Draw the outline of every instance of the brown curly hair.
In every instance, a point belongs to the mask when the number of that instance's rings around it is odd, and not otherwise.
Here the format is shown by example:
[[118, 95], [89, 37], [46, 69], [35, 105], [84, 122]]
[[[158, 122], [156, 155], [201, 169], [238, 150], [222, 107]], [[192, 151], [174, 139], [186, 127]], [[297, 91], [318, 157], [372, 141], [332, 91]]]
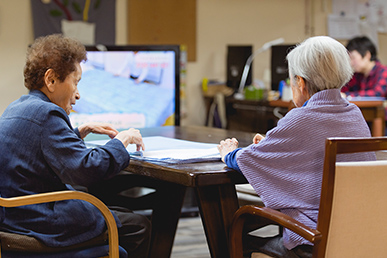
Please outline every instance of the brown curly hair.
[[64, 36], [60, 34], [54, 34], [38, 38], [37, 38], [27, 51], [26, 63], [24, 69], [24, 86], [30, 90], [36, 89], [40, 89], [45, 85], [44, 80], [44, 75], [48, 69], [53, 69], [62, 83], [68, 75], [76, 70], [76, 65], [83, 61], [86, 61], [86, 51], [84, 46], [78, 41]]

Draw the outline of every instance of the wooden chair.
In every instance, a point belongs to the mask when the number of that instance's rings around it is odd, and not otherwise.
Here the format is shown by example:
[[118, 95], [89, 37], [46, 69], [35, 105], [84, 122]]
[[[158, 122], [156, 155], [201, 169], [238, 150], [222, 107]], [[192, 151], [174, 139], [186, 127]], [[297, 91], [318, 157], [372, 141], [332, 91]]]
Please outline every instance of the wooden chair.
[[111, 211], [107, 208], [105, 204], [95, 197], [87, 193], [76, 191], [58, 191], [60, 192], [55, 192], [8, 198], [0, 198], [0, 207], [13, 207], [73, 199], [83, 200], [92, 204], [100, 210], [106, 221], [108, 234], [108, 245], [101, 243], [95, 246], [88, 246], [81, 248], [82, 244], [75, 248], [68, 250], [68, 248], [55, 248], [47, 247], [39, 241], [33, 237], [5, 232], [0, 232], [0, 243], [1, 241], [0, 257], [74, 257], [110, 257], [115, 258], [128, 256], [126, 252], [118, 243], [118, 231], [116, 223]]
[[289, 229], [303, 237], [314, 244], [313, 251], [313, 257], [386, 257], [385, 246], [387, 235], [387, 222], [385, 218], [387, 213], [387, 160], [355, 162], [336, 162], [336, 155], [350, 153], [387, 150], [387, 137], [375, 137], [373, 138], [330, 138], [326, 140], [325, 156], [321, 196], [317, 226], [317, 230], [309, 228], [290, 217], [278, 211], [269, 208], [249, 205], [241, 207], [234, 216], [230, 231], [230, 257], [243, 257], [242, 238], [243, 229], [251, 219], [258, 220], [260, 225], [275, 224]]

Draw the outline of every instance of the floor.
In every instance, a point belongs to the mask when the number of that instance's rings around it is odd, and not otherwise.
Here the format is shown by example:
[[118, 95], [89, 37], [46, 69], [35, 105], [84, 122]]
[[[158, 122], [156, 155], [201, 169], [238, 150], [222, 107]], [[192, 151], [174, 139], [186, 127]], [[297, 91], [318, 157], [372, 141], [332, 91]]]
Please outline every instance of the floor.
[[180, 258], [184, 257], [191, 258], [206, 258], [210, 257], [210, 255], [207, 244], [202, 224], [200, 217], [187, 217], [185, 218], [181, 218], [179, 221], [174, 243], [172, 250], [171, 258]]
[[[172, 250], [171, 258], [209, 258], [210, 256], [202, 224], [200, 217], [196, 216], [197, 217], [184, 217], [179, 220], [178, 227], [175, 238], [174, 244]], [[266, 236], [272, 236], [278, 232], [278, 228], [273, 226], [264, 228], [258, 232], [259, 231], [254, 232], [255, 235]]]

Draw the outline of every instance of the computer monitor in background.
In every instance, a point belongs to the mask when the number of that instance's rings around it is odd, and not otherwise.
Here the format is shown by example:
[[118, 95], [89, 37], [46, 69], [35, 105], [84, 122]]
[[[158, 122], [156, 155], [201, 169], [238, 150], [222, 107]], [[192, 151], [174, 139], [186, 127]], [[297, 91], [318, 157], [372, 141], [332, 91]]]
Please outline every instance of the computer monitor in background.
[[288, 77], [288, 65], [286, 59], [286, 57], [290, 50], [295, 47], [294, 43], [293, 45], [275, 45], [271, 47], [271, 89], [277, 91], [279, 87], [279, 84], [281, 80], [286, 80]]
[[[252, 54], [253, 47], [250, 45], [238, 46], [240, 45], [229, 45], [227, 53], [227, 81], [226, 85], [231, 88], [235, 89], [237, 92], [240, 85], [241, 79], [244, 68], [248, 59]], [[252, 63], [247, 75], [246, 81], [244, 86], [251, 85], [252, 81]]]
[[87, 61], [80, 64], [83, 70], [82, 78], [77, 86], [81, 97], [73, 107], [73, 111], [70, 114], [70, 121], [74, 127], [86, 122], [104, 122], [111, 123], [116, 129], [141, 128], [180, 124], [179, 92], [180, 84], [180, 47], [176, 45], [130, 45], [126, 46], [87, 46]]

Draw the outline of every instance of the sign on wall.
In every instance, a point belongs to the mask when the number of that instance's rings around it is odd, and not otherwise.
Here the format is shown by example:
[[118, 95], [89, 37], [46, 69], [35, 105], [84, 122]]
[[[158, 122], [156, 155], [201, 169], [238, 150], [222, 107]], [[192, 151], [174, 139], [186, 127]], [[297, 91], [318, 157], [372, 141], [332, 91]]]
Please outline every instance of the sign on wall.
[[364, 35], [369, 37], [377, 46], [378, 40], [378, 33], [387, 33], [387, 0], [332, 0], [332, 13], [328, 18], [328, 27], [329, 35], [338, 39], [350, 39], [356, 36]]

